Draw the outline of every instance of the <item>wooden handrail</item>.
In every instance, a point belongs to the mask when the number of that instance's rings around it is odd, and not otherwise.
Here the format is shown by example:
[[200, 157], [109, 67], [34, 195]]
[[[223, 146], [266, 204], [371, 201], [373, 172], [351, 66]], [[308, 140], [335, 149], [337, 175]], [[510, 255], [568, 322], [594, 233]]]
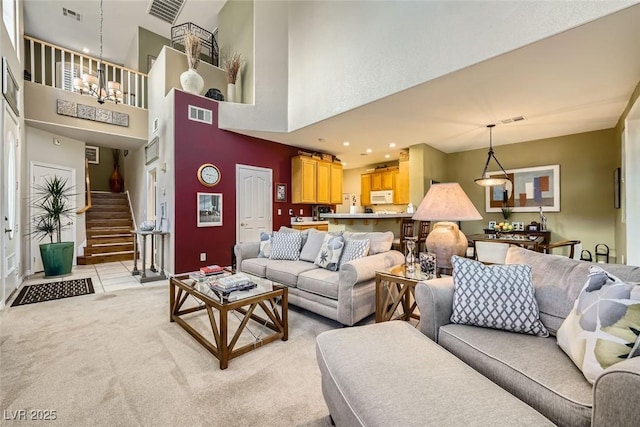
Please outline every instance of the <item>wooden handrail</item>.
[[88, 159], [85, 159], [85, 203], [86, 203], [84, 207], [77, 211], [77, 214], [85, 213], [87, 211], [92, 207], [91, 194], [90, 183], [89, 168]]

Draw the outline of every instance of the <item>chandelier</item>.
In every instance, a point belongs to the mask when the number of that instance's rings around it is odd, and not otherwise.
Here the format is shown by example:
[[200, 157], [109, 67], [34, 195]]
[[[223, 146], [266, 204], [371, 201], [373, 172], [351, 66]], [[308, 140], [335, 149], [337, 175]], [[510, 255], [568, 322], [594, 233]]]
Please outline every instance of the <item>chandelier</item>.
[[[481, 178], [476, 179], [474, 180], [476, 184], [487, 187], [490, 186], [503, 186], [510, 182], [511, 180], [506, 172], [498, 160], [495, 156], [493, 149], [492, 142], [492, 128], [495, 127], [495, 124], [491, 124], [486, 126], [490, 129], [490, 144], [489, 148], [488, 155]], [[502, 175], [497, 175], [491, 176], [487, 175], [487, 171], [491, 158], [493, 158], [502, 171]]]
[[101, 0], [100, 3], [100, 53], [97, 71], [97, 75], [83, 73], [82, 78], [74, 77], [74, 89], [83, 94], [87, 94], [96, 97], [99, 103], [103, 105], [106, 100], [118, 103], [123, 101], [121, 87], [120, 83], [116, 81], [108, 81], [105, 86], [105, 71], [102, 64], [103, 48], [103, 1]]

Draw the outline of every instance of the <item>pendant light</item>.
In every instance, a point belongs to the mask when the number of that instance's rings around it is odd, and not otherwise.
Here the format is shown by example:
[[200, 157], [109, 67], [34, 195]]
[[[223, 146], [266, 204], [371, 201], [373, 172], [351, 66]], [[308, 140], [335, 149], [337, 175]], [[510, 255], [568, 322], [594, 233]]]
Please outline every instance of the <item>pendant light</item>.
[[[496, 157], [495, 157], [492, 145], [492, 128], [495, 127], [495, 124], [491, 124], [486, 126], [488, 127], [490, 132], [490, 145], [487, 158], [481, 178], [475, 179], [475, 183], [481, 186], [487, 187], [492, 186], [504, 186], [506, 183], [511, 181], [508, 175]], [[492, 157], [500, 168], [504, 176], [496, 175], [492, 176], [488, 176], [487, 173], [488, 165]]]

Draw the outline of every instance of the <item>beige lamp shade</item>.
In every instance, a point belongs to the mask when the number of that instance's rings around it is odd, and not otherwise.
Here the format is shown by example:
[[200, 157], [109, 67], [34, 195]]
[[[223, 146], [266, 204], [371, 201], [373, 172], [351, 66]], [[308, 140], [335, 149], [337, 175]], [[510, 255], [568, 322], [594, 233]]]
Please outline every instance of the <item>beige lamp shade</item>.
[[412, 218], [421, 221], [439, 221], [433, 227], [426, 239], [427, 252], [436, 253], [436, 264], [439, 271], [451, 272], [451, 257], [455, 255], [464, 256], [468, 243], [466, 237], [455, 223], [449, 221], [462, 221], [481, 220], [482, 217], [464, 191], [458, 183], [443, 183], [439, 184], [433, 184], [425, 196]]

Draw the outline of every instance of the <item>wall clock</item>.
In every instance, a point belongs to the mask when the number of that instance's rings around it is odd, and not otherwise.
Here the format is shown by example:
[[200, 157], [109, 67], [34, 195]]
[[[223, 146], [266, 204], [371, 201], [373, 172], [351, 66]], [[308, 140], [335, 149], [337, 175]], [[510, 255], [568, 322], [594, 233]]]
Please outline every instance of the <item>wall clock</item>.
[[200, 166], [197, 172], [197, 177], [201, 184], [210, 187], [214, 186], [219, 183], [221, 176], [219, 169], [214, 165], [209, 163], [205, 163]]

